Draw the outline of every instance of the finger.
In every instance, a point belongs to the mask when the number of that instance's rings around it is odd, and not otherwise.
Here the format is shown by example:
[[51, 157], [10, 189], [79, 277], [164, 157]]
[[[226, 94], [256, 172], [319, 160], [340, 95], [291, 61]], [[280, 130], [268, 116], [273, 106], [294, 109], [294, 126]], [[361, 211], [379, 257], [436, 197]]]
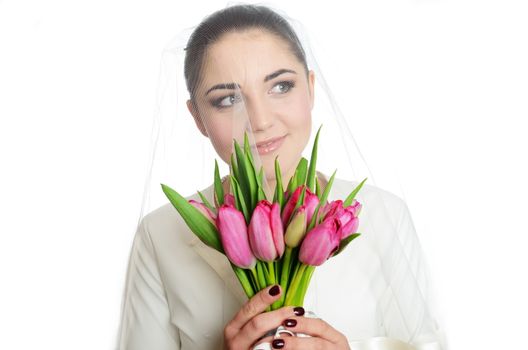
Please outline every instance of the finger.
[[315, 337], [304, 338], [298, 337], [283, 337], [272, 340], [272, 349], [278, 349], [291, 350], [295, 349], [310, 350], [316, 350], [335, 349], [335, 344], [328, 341], [324, 339]]
[[289, 330], [293, 331], [297, 333], [302, 333], [307, 334], [313, 337], [318, 337], [326, 340], [330, 342], [335, 344], [343, 341], [344, 335], [331, 326], [323, 320], [318, 318], [292, 317], [283, 322], [283, 325]]
[[231, 322], [229, 326], [233, 328], [238, 330], [242, 328], [245, 324], [255, 316], [265, 311], [267, 307], [280, 298], [281, 293], [281, 289], [279, 285], [275, 285], [266, 288], [260, 291], [247, 301], [240, 310], [235, 316]]
[[250, 320], [246, 323], [237, 336], [251, 339], [256, 337], [261, 336], [271, 330], [274, 330], [282, 324], [284, 320], [299, 314], [298, 308], [291, 306], [286, 306], [279, 309], [259, 314], [255, 316]]
[[[274, 338], [274, 336], [267, 336], [258, 340], [253, 344], [251, 345], [250, 349], [252, 349], [256, 347], [256, 346], [260, 344], [264, 345], [264, 343], [268, 343], [271, 348], [271, 344]], [[265, 348], [265, 346], [261, 346], [261, 348]]]

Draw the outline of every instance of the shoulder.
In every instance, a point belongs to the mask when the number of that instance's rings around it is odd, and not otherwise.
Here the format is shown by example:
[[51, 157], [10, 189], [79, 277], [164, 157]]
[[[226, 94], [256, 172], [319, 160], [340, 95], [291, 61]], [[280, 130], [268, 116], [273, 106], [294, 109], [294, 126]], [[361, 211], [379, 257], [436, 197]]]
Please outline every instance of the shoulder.
[[[368, 184], [368, 178], [359, 191], [355, 198], [359, 201], [362, 199], [366, 201], [370, 201], [374, 199], [380, 200], [392, 206], [400, 206], [405, 204], [405, 202], [401, 197], [390, 191], [372, 184]], [[342, 197], [343, 199], [359, 185], [362, 181], [351, 180], [340, 178], [335, 178], [332, 188], [333, 195], [336, 199]]]
[[[362, 205], [362, 212], [367, 211], [373, 215], [372, 217], [380, 215], [383, 217], [390, 216], [392, 222], [398, 222], [402, 216], [408, 209], [404, 199], [391, 191], [373, 184], [368, 184], [368, 178], [355, 197]], [[336, 178], [332, 187], [331, 196], [332, 199], [344, 199], [360, 184], [362, 180], [358, 181], [340, 178]]]
[[[169, 238], [177, 237], [182, 243], [189, 243], [196, 237], [189, 229], [182, 217], [171, 203], [168, 202], [145, 214], [140, 223], [150, 236], [152, 240], [161, 244]], [[197, 200], [201, 200], [197, 191], [191, 195], [184, 197], [188, 200], [192, 199]], [[211, 187], [209, 187], [200, 192], [207, 196], [208, 196]]]

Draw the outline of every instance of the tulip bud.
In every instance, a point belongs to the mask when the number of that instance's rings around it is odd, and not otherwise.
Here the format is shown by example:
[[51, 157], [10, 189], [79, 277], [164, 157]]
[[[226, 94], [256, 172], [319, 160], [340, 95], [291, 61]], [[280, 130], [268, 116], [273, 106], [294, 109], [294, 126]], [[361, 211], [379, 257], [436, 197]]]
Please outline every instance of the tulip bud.
[[291, 248], [294, 248], [298, 246], [306, 233], [307, 223], [307, 211], [305, 205], [299, 207], [290, 222], [286, 230], [284, 238], [286, 245]]
[[189, 202], [191, 204], [201, 212], [216, 228], [216, 215], [206, 206], [202, 203], [191, 199]]
[[319, 199], [317, 195], [312, 193], [308, 188], [305, 195], [304, 205], [306, 208], [307, 222], [309, 223], [311, 220], [316, 208], [319, 204]]
[[306, 236], [302, 242], [299, 253], [299, 260], [306, 265], [318, 266], [324, 263], [339, 248], [340, 238], [337, 233], [337, 218], [331, 217], [315, 227], [306, 234]]
[[284, 226], [288, 224], [300, 198], [301, 193], [304, 187], [305, 188], [304, 203], [302, 204], [306, 205], [308, 221], [310, 220], [319, 202], [317, 195], [310, 191], [311, 190], [304, 185], [302, 185], [297, 187], [290, 197], [288, 199], [284, 207], [282, 215], [282, 221]]
[[352, 211], [345, 211], [345, 212], [339, 219], [338, 218], [340, 227], [338, 229], [338, 234], [340, 237], [340, 239], [343, 239], [354, 233], [356, 233], [359, 225], [359, 219], [353, 215]]
[[230, 206], [235, 207], [235, 199], [234, 195], [230, 194], [231, 193], [226, 193], [224, 196], [224, 204], [226, 204]]
[[284, 249], [283, 227], [280, 215], [280, 207], [278, 203], [271, 204], [268, 200], [260, 200], [254, 210], [249, 225], [249, 239], [250, 245], [255, 256], [262, 261], [272, 261], [282, 256]]
[[249, 269], [254, 268], [256, 264], [256, 259], [250, 248], [246, 223], [242, 213], [232, 206], [224, 204], [219, 208], [218, 212], [217, 223], [223, 248], [229, 260], [235, 265], [242, 268]]
[[351, 205], [348, 207], [346, 208], [351, 208], [353, 209], [353, 213], [355, 217], [358, 217], [362, 208], [362, 204], [355, 199], [354, 199]]
[[282, 221], [284, 226], [286, 226], [287, 225], [294, 210], [300, 197], [301, 192], [303, 186], [298, 186], [294, 191], [288, 198], [286, 203], [283, 209], [282, 216]]

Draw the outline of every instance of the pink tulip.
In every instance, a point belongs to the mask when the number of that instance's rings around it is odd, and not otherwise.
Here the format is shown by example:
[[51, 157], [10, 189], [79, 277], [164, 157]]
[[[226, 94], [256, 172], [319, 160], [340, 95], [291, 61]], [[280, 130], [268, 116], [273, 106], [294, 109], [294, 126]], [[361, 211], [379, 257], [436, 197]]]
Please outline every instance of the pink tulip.
[[352, 203], [348, 208], [352, 207], [351, 208], [353, 209], [353, 213], [355, 217], [358, 217], [362, 208], [362, 204], [355, 199], [354, 199]]
[[343, 239], [347, 237], [351, 234], [356, 232], [358, 228], [359, 222], [357, 215], [361, 209], [361, 204], [354, 199], [353, 204], [343, 209], [343, 200], [337, 200], [331, 202], [327, 204], [323, 207], [322, 213], [323, 221], [333, 217], [338, 219], [338, 228], [337, 228], [339, 236]]
[[319, 204], [319, 199], [317, 195], [313, 193], [308, 189], [307, 189], [305, 194], [304, 205], [306, 207], [307, 221], [309, 224], [311, 220], [316, 208]]
[[271, 203], [266, 200], [260, 200], [255, 208], [250, 221], [249, 228], [249, 239], [250, 245], [255, 256], [262, 261], [272, 261], [282, 256], [284, 249], [283, 225], [280, 216], [280, 205], [277, 203]]
[[348, 207], [343, 210], [338, 218], [339, 225], [338, 230], [338, 234], [341, 240], [354, 233], [356, 233], [359, 225], [359, 218], [354, 216], [354, 210], [350, 207]]
[[339, 213], [343, 210], [343, 201], [341, 200], [335, 200], [324, 205], [322, 208], [320, 215], [323, 219], [324, 220], [330, 216], [334, 216]]
[[299, 253], [299, 260], [306, 265], [318, 266], [324, 263], [328, 258], [332, 256], [339, 247], [340, 237], [337, 231], [339, 223], [337, 218], [331, 217], [315, 227], [307, 233], [301, 245]]
[[242, 213], [232, 206], [225, 204], [219, 208], [218, 212], [217, 223], [223, 248], [229, 260], [235, 265], [242, 268], [250, 269], [256, 266], [256, 259], [250, 248], [248, 237], [248, 233], [245, 219]]
[[304, 199], [304, 204], [306, 205], [308, 222], [310, 222], [312, 216], [319, 202], [317, 195], [310, 191], [311, 190], [304, 185], [302, 185], [297, 187], [290, 197], [288, 198], [283, 210], [282, 216], [282, 220], [284, 227], [288, 224], [292, 214], [300, 198], [301, 193], [303, 188], [306, 187]]
[[202, 203], [191, 199], [189, 202], [191, 204], [201, 212], [216, 228], [216, 215], [206, 206]]
[[298, 247], [306, 233], [307, 223], [306, 209], [305, 205], [301, 205], [294, 213], [292, 218], [285, 231], [284, 238], [285, 243], [288, 247], [293, 248]]
[[234, 195], [230, 194], [231, 193], [226, 193], [224, 196], [224, 204], [226, 204], [230, 206], [235, 207], [235, 199]]

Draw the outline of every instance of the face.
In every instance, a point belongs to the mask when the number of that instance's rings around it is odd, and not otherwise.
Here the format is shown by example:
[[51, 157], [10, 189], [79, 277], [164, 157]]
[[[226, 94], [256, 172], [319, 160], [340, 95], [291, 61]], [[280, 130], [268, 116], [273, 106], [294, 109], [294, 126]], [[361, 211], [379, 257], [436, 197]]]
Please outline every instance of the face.
[[196, 91], [196, 108], [187, 100], [188, 107], [200, 131], [210, 139], [218, 155], [229, 165], [233, 145], [233, 137], [242, 145], [244, 132], [248, 133], [250, 141], [258, 145], [252, 149], [254, 157], [259, 157], [268, 181], [275, 178], [274, 167], [275, 157], [279, 156], [279, 161], [283, 175], [292, 174], [310, 137], [313, 99], [314, 74], [311, 70], [307, 76], [303, 65], [296, 57], [283, 39], [261, 29], [251, 29], [243, 32], [225, 34], [216, 42], [208, 48], [201, 74], [201, 79]]

